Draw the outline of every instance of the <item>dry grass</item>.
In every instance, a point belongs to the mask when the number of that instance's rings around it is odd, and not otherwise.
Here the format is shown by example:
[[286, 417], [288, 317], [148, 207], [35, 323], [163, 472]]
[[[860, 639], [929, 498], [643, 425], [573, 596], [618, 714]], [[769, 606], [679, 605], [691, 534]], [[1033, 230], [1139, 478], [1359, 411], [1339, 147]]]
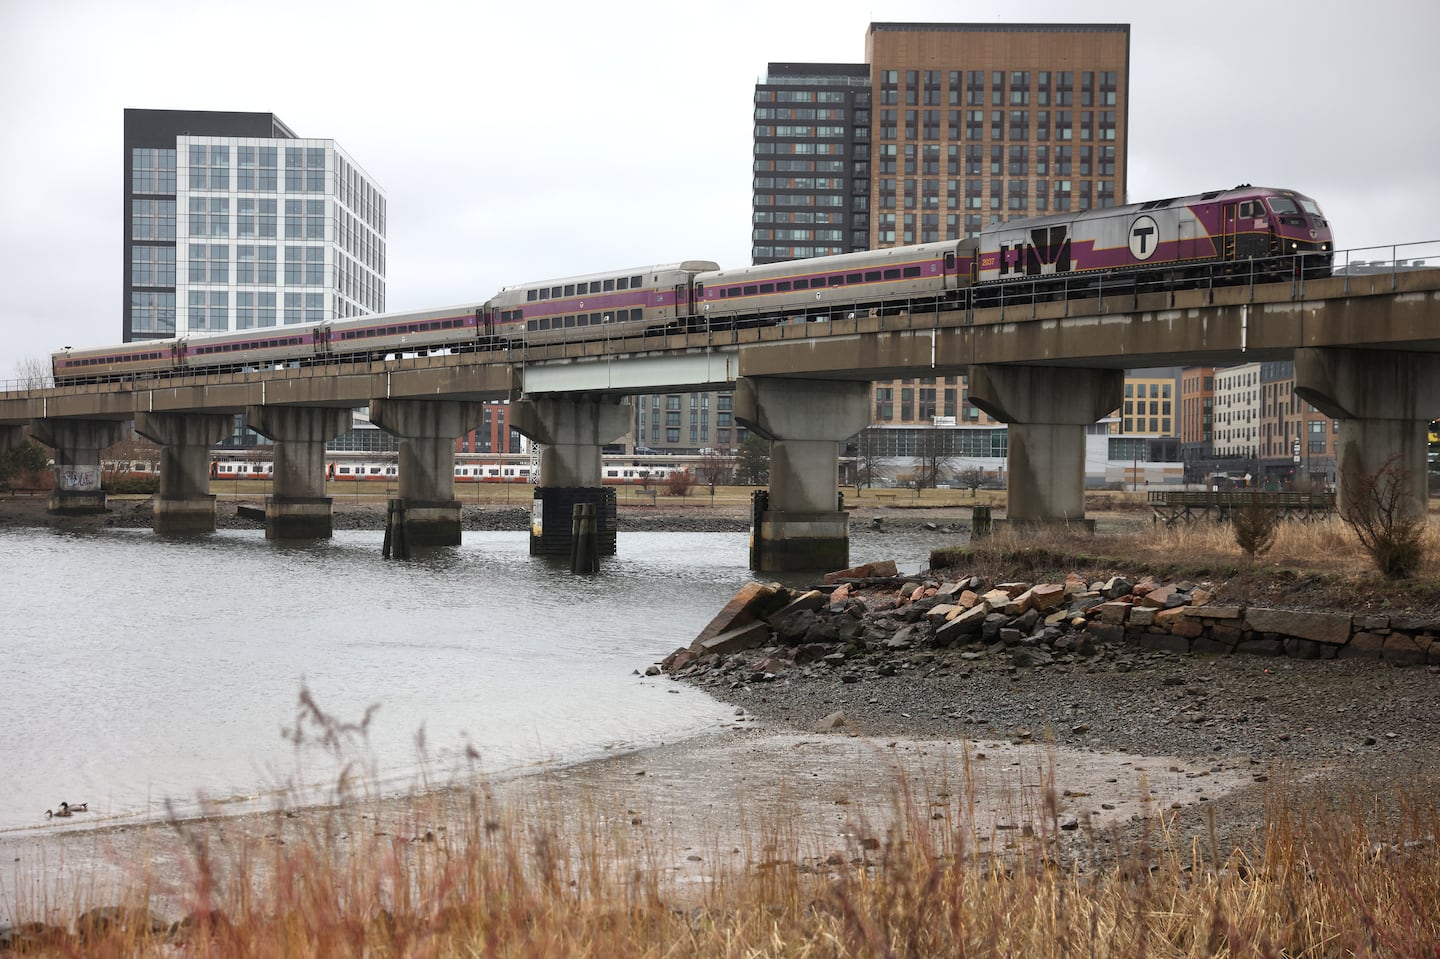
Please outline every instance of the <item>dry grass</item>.
[[1207, 582], [1218, 588], [1220, 599], [1247, 597], [1269, 604], [1307, 608], [1323, 606], [1356, 610], [1383, 608], [1429, 612], [1440, 610], [1440, 518], [1432, 513], [1423, 535], [1423, 560], [1414, 577], [1396, 582], [1381, 576], [1349, 527], [1336, 516], [1310, 521], [1292, 520], [1279, 522], [1273, 545], [1253, 565], [1237, 543], [1231, 524], [1214, 522], [1151, 526], [1098, 535], [1074, 532], [1048, 532], [1044, 540], [1003, 531], [966, 549], [932, 553], [932, 565], [968, 571], [990, 578], [1027, 575], [1033, 578], [1060, 577], [1073, 570], [1094, 579], [1109, 573]]
[[[964, 813], [937, 820], [899, 784], [886, 841], [848, 849], [818, 869], [804, 867], [806, 850], [786, 821], [751, 824], [764, 859], [752, 857], [706, 886], [677, 889], [663, 865], [671, 851], [629, 838], [634, 832], [593, 808], [536, 804], [501, 809], [480, 791], [441, 828], [421, 827], [419, 817], [394, 829], [354, 814], [333, 813], [279, 840], [249, 836], [216, 845], [202, 829], [174, 823], [187, 848], [179, 878], [137, 873], [126, 900], [134, 910], [40, 944], [28, 954], [99, 957], [166, 956], [699, 957], [991, 956], [1435, 956], [1440, 937], [1439, 814], [1430, 795], [1383, 796], [1386, 813], [1377, 819], [1372, 797], [1323, 808], [1296, 805], [1287, 789], [1275, 789], [1261, 839], [1233, 851], [1178, 841], [1160, 817], [1150, 835], [1102, 870], [1060, 866], [1057, 817], [1002, 855], [980, 853]], [[175, 931], [151, 932], [139, 910], [161, 897], [181, 904], [190, 918]]]

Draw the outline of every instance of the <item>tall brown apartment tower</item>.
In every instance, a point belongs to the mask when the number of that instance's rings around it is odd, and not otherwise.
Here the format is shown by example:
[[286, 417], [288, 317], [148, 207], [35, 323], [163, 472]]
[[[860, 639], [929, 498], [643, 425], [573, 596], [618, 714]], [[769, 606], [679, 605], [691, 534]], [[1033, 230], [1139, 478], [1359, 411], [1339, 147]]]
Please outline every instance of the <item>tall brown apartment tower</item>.
[[872, 111], [871, 244], [875, 248], [976, 235], [985, 224], [1026, 216], [1118, 205], [1126, 200], [1128, 124], [1129, 26], [1124, 24], [944, 24], [872, 23], [867, 33], [866, 58], [870, 68]]

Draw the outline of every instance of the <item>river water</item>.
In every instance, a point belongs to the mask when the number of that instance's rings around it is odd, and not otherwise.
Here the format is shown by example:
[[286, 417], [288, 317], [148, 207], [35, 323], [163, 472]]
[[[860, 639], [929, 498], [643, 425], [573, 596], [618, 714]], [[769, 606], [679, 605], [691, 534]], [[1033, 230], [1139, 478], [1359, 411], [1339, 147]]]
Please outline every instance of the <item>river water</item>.
[[[470, 772], [506, 774], [694, 736], [730, 720], [733, 709], [694, 688], [634, 674], [690, 640], [752, 574], [747, 567], [747, 533], [624, 533], [597, 576], [573, 576], [562, 562], [529, 556], [527, 533], [465, 533], [463, 545], [404, 563], [382, 560], [380, 532], [340, 531], [332, 540], [299, 546], [267, 542], [260, 531], [223, 531], [193, 540], [160, 539], [144, 529], [70, 533], [41, 529], [0, 529], [0, 831], [59, 828], [195, 813], [203, 802], [236, 811], [324, 799], [347, 770], [371, 792], [400, 792]], [[853, 563], [894, 558], [906, 573], [927, 567], [930, 546], [955, 542], [954, 535], [856, 530], [850, 548]], [[89, 803], [89, 812], [65, 820], [44, 817], [62, 801]]]

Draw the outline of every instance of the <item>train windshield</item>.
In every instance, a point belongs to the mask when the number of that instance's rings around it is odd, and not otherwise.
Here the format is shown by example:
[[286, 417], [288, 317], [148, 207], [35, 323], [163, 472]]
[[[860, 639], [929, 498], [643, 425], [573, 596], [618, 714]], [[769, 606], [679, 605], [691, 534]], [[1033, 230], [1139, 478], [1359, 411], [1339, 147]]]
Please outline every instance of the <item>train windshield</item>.
[[1269, 208], [1276, 214], [1281, 214], [1300, 213], [1300, 208], [1294, 201], [1287, 197], [1275, 196], [1271, 196], [1268, 199]]

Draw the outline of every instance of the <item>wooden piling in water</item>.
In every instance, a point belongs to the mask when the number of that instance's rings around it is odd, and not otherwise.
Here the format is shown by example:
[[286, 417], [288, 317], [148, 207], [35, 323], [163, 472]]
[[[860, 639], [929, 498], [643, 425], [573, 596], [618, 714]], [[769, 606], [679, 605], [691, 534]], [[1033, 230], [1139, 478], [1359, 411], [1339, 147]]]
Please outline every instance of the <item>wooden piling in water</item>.
[[387, 510], [382, 551], [382, 558], [409, 559], [410, 555], [405, 532], [405, 500], [398, 498], [392, 498], [387, 501]]
[[596, 526], [596, 505], [592, 503], [574, 503], [572, 514], [572, 527], [570, 563], [572, 572], [587, 574], [597, 572], [599, 564], [599, 543]]

